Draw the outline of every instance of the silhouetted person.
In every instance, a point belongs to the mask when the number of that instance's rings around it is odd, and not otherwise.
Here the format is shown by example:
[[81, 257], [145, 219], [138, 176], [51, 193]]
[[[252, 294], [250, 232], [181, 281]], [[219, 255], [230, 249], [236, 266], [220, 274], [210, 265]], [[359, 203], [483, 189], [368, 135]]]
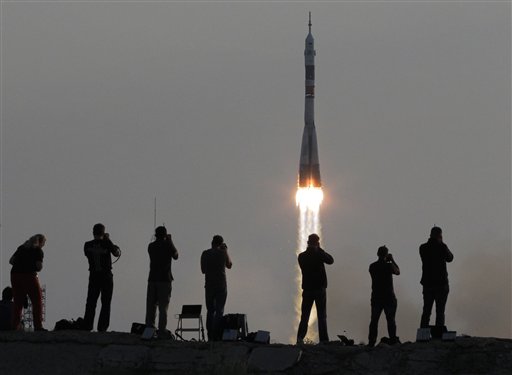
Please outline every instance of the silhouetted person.
[[445, 326], [445, 308], [449, 291], [448, 275], [447, 270], [446, 263], [452, 261], [454, 257], [447, 245], [443, 243], [441, 227], [432, 227], [428, 242], [421, 245], [419, 250], [422, 262], [422, 274], [421, 283], [423, 286], [423, 311], [420, 324], [421, 328], [428, 328], [432, 309], [434, 301], [436, 305], [436, 326], [441, 327]]
[[369, 270], [372, 281], [371, 308], [371, 320], [369, 328], [368, 344], [371, 348], [375, 345], [378, 332], [378, 323], [383, 309], [386, 317], [389, 337], [392, 344], [399, 342], [396, 332], [395, 316], [397, 308], [397, 300], [394, 293], [393, 283], [393, 279], [392, 275], [400, 275], [400, 270], [386, 246], [380, 246], [377, 252], [378, 260], [370, 265]]
[[206, 324], [208, 337], [209, 341], [221, 340], [222, 336], [222, 322], [225, 304], [227, 297], [227, 285], [225, 268], [231, 269], [232, 263], [222, 236], [216, 234], [212, 240], [210, 249], [203, 251], [201, 258], [201, 270], [205, 277], [205, 297], [207, 312]]
[[0, 302], [0, 330], [4, 331], [5, 330], [12, 330], [13, 306], [14, 308], [13, 297], [13, 292], [11, 287], [6, 287], [2, 292], [2, 298]]
[[39, 331], [45, 330], [42, 326], [42, 294], [37, 274], [37, 272], [42, 271], [44, 255], [42, 249], [46, 242], [45, 236], [41, 234], [36, 234], [19, 247], [10, 259], [10, 264], [13, 266], [11, 272], [11, 283], [13, 292], [14, 304], [12, 319], [12, 325], [13, 329], [20, 330], [20, 326], [22, 310], [28, 295], [32, 304], [34, 330]]
[[327, 278], [325, 268], [325, 264], [333, 264], [334, 261], [332, 256], [323, 250], [320, 246], [320, 237], [316, 234], [312, 234], [308, 236], [307, 249], [298, 255], [298, 262], [302, 272], [302, 287], [303, 291], [302, 295], [301, 318], [298, 329], [297, 338], [297, 344], [302, 344], [306, 335], [312, 306], [315, 302], [317, 313], [319, 339], [321, 343], [329, 341], [327, 326], [326, 306], [327, 300], [326, 294], [327, 282]]
[[100, 333], [106, 331], [109, 325], [111, 301], [113, 292], [112, 255], [119, 257], [121, 253], [119, 247], [113, 244], [105, 230], [105, 226], [99, 223], [94, 225], [93, 230], [94, 239], [84, 243], [84, 252], [89, 264], [89, 280], [85, 314], [84, 317], [83, 329], [90, 331], [93, 329], [95, 313], [98, 298], [101, 294], [101, 308], [97, 328]]
[[178, 259], [178, 252], [173, 243], [171, 235], [167, 233], [166, 227], [160, 226], [155, 229], [155, 241], [148, 245], [148, 251], [150, 259], [150, 270], [148, 280], [146, 308], [146, 317], [145, 321], [147, 326], [155, 327], [156, 310], [158, 304], [159, 316], [158, 332], [159, 336], [168, 335], [167, 326], [167, 313], [172, 291], [172, 284], [173, 278], [171, 270], [172, 259]]

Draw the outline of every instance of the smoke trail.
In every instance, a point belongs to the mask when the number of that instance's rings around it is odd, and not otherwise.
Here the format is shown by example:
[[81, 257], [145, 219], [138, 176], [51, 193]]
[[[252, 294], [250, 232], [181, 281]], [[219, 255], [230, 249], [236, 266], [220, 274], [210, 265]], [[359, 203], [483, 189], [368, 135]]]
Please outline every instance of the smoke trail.
[[[299, 209], [297, 248], [296, 253], [298, 254], [306, 249], [308, 236], [313, 233], [318, 234], [321, 238], [320, 210], [320, 206], [323, 199], [323, 193], [321, 188], [316, 188], [312, 187], [304, 188], [299, 187], [296, 194], [296, 203]], [[301, 311], [302, 290], [301, 285], [302, 278], [300, 269], [297, 263], [296, 268], [296, 282], [297, 290], [295, 302], [295, 310], [296, 314], [295, 325], [295, 334], [297, 331], [298, 325], [300, 321]], [[315, 325], [316, 319], [316, 307], [313, 305], [308, 326], [308, 331], [307, 340], [318, 341], [318, 333]], [[295, 339], [294, 335], [291, 339], [292, 343]]]

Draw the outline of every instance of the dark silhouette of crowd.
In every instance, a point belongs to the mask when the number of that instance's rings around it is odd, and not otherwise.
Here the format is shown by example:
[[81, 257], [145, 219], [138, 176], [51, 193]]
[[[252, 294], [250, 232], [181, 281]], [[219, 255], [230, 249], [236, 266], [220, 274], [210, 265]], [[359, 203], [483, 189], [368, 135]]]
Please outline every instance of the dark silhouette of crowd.
[[[0, 304], [0, 330], [22, 330], [22, 309], [27, 306], [27, 298], [32, 304], [34, 331], [47, 331], [42, 325], [42, 294], [38, 276], [43, 267], [43, 248], [47, 240], [43, 234], [35, 234], [19, 246], [10, 259], [12, 287], [5, 287]], [[103, 224], [99, 223], [93, 226], [93, 239], [84, 243], [84, 254], [88, 261], [89, 277], [85, 313], [77, 329], [93, 331], [97, 301], [101, 299], [101, 307], [97, 324], [97, 332], [104, 332], [109, 329], [111, 304], [114, 287], [112, 266], [121, 256], [121, 249], [113, 243]], [[167, 328], [167, 315], [171, 297], [173, 277], [171, 269], [172, 261], [178, 259], [178, 251], [164, 225], [155, 228], [154, 239], [148, 246], [149, 272], [147, 287], [145, 326], [154, 328], [159, 338], [172, 338], [172, 334]], [[445, 309], [449, 291], [447, 264], [453, 261], [453, 255], [443, 240], [441, 227], [433, 226], [428, 241], [420, 246], [419, 251], [422, 264], [421, 284], [423, 288], [423, 306], [419, 328], [430, 328], [445, 329]], [[302, 276], [302, 291], [301, 314], [297, 332], [297, 344], [303, 344], [306, 337], [313, 303], [316, 307], [320, 343], [329, 342], [327, 323], [327, 275], [325, 266], [334, 264], [334, 258], [320, 246], [320, 237], [314, 233], [309, 235], [306, 249], [297, 256]], [[400, 268], [386, 246], [380, 246], [377, 251], [378, 260], [370, 264], [369, 271], [371, 278], [370, 320], [367, 346], [372, 347], [377, 343], [379, 319], [383, 311], [386, 318], [389, 338], [384, 338], [391, 345], [400, 343], [395, 319], [398, 303], [394, 290], [393, 277], [400, 275]], [[206, 327], [209, 341], [222, 340], [224, 309], [227, 298], [227, 286], [226, 269], [231, 269], [233, 264], [222, 236], [214, 235], [209, 249], [203, 251], [200, 258], [200, 267], [205, 279]], [[435, 326], [430, 326], [430, 317], [434, 303], [436, 313]], [[158, 329], [154, 326], [158, 309]]]

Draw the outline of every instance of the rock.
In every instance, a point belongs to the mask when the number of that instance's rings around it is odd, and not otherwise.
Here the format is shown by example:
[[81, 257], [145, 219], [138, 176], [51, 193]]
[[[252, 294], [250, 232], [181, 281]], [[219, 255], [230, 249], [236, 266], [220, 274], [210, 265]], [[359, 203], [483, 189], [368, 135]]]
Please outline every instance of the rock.
[[150, 349], [148, 347], [140, 345], [110, 345], [100, 351], [97, 362], [97, 367], [102, 368], [129, 369], [138, 369], [146, 367], [148, 362]]
[[424, 375], [473, 374], [510, 375], [512, 366], [512, 340], [491, 338], [459, 338], [454, 342], [432, 341], [428, 343], [409, 343], [391, 346], [380, 346], [370, 349], [363, 346], [343, 346], [339, 343], [330, 345], [306, 345], [299, 347], [280, 344], [260, 345], [252, 343], [236, 342], [225, 343], [179, 342], [168, 340], [141, 341], [139, 337], [125, 333], [96, 333], [73, 331], [34, 333], [0, 332], [0, 375], [31, 375], [35, 373], [42, 375], [95, 375], [130, 374], [161, 375], [165, 374], [236, 375], [252, 372], [287, 375], [330, 375], [339, 374], [354, 375], [407, 374]]
[[220, 354], [214, 359], [210, 361], [208, 357], [214, 354], [206, 350], [199, 350], [195, 348], [190, 348], [172, 346], [168, 347], [162, 347], [154, 348], [151, 353], [151, 359], [152, 369], [160, 371], [175, 371], [178, 373], [183, 373], [196, 370], [207, 367], [208, 362], [214, 363], [220, 360]]
[[288, 346], [284, 346], [282, 347], [260, 347], [253, 349], [248, 360], [248, 370], [254, 372], [276, 372], [283, 371], [292, 367], [300, 360], [302, 352], [299, 348]]

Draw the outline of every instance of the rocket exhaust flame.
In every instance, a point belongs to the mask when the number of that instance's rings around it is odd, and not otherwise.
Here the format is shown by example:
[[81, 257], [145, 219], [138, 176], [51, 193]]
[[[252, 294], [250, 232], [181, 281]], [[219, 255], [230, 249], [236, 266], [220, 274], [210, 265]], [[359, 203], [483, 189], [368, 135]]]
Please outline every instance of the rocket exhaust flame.
[[314, 211], [319, 212], [319, 207], [323, 200], [323, 193], [322, 188], [316, 187], [308, 187], [304, 188], [302, 187], [298, 187], [296, 195], [296, 205], [302, 210], [308, 209], [314, 212]]
[[[321, 231], [320, 214], [320, 206], [323, 200], [323, 193], [322, 188], [313, 187], [298, 187], [296, 194], [296, 204], [299, 209], [297, 249], [297, 255], [306, 249], [308, 236], [312, 233], [315, 233], [322, 237]], [[297, 292], [295, 300], [295, 310], [296, 314], [295, 325], [295, 333], [300, 322], [301, 312], [302, 289], [301, 286], [301, 271], [297, 264], [297, 276], [296, 278]], [[315, 341], [318, 339], [315, 323], [316, 323], [316, 308], [313, 306], [308, 326], [308, 339]], [[296, 338], [292, 336], [292, 342]]]

